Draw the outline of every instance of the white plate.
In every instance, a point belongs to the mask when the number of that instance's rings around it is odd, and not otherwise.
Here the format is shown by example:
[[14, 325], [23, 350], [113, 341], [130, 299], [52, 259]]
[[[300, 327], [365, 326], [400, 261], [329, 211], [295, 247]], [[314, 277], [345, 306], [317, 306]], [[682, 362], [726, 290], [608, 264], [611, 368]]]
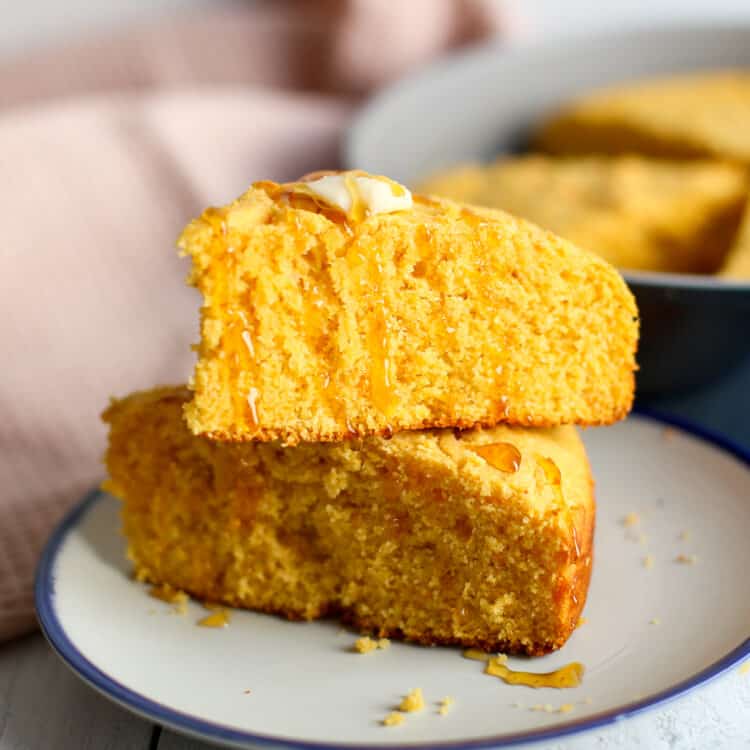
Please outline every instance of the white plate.
[[[747, 572], [750, 568], [750, 456], [718, 439], [702, 436], [644, 417], [632, 417], [622, 424], [583, 433], [597, 480], [598, 513], [595, 568], [583, 624], [560, 652], [538, 659], [510, 659], [511, 667], [545, 672], [571, 661], [582, 661], [587, 670], [581, 687], [562, 691], [509, 686], [482, 673], [482, 664], [461, 658], [458, 648], [422, 648], [395, 642], [389, 649], [360, 656], [350, 651], [355, 636], [334, 622], [294, 623], [250, 612], [234, 612], [229, 627], [218, 631], [195, 626], [205, 610], [191, 601], [186, 615], [175, 614], [171, 606], [146, 596], [145, 588], [129, 577], [115, 499], [94, 492], [59, 527], [45, 551], [36, 583], [37, 609], [47, 639], [74, 671], [101, 692], [135, 712], [183, 732], [241, 747], [265, 745], [291, 747], [344, 745], [357, 748], [402, 746], [499, 747], [533, 739], [552, 738], [617, 721], [701, 685], [750, 655], [750, 599], [747, 595]], [[404, 725], [388, 729], [379, 723], [408, 690], [421, 686], [428, 704], [424, 712], [409, 715]], [[529, 710], [535, 704], [558, 706], [575, 703], [575, 711], [565, 714]], [[456, 699], [448, 716], [438, 716], [435, 703], [447, 694]], [[637, 512], [641, 523], [627, 528], [622, 519]], [[697, 556], [693, 565], [675, 561], [680, 554]], [[648, 554], [654, 558], [652, 568], [642, 564]]]

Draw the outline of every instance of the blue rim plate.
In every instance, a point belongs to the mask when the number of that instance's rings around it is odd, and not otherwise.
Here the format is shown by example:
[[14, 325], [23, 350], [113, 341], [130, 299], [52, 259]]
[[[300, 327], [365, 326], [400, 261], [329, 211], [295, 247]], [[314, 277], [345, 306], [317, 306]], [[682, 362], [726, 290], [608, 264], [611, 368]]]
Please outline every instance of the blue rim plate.
[[[203, 739], [239, 747], [294, 748], [300, 750], [318, 750], [325, 747], [348, 748], [355, 750], [391, 750], [399, 747], [418, 748], [437, 747], [454, 750], [509, 747], [536, 741], [560, 739], [574, 734], [607, 726], [638, 715], [688, 693], [724, 673], [750, 656], [750, 637], [697, 673], [643, 699], [626, 702], [617, 708], [557, 724], [553, 727], [496, 736], [445, 742], [360, 743], [321, 742], [240, 730], [219, 722], [210, 721], [173, 708], [127, 686], [84, 655], [81, 644], [72, 639], [61, 619], [56, 599], [57, 569], [61, 554], [71, 535], [107, 496], [97, 490], [90, 492], [59, 524], [44, 549], [35, 580], [35, 598], [38, 617], [43, 633], [52, 647], [67, 665], [81, 678], [100, 693], [134, 713], [182, 733]], [[750, 452], [729, 440], [704, 428], [664, 415], [640, 411], [634, 421], [655, 424], [661, 429], [673, 428], [738, 459], [746, 468], [750, 468]]]

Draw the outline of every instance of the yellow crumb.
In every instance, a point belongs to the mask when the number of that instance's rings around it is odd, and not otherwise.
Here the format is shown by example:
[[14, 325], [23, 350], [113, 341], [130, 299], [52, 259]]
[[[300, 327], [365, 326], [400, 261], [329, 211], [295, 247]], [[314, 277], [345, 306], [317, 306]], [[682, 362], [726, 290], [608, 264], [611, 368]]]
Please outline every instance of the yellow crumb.
[[691, 565], [697, 562], [697, 556], [693, 554], [686, 555], [684, 554], [680, 554], [675, 558], [675, 562], [683, 564]]
[[741, 675], [745, 675], [750, 674], [750, 660], [748, 660], [741, 665], [738, 670]]
[[691, 537], [691, 532], [687, 530], [683, 530], [679, 535], [679, 539], [682, 541], [688, 541]]
[[365, 654], [373, 651], [378, 648], [378, 643], [368, 636], [357, 638], [353, 646], [353, 650], [361, 654]]
[[390, 645], [390, 641], [386, 638], [382, 638], [375, 640], [366, 635], [356, 640], [352, 650], [361, 654], [366, 654], [378, 649], [382, 650], [387, 649]]
[[576, 627], [580, 627], [588, 622], [588, 618], [584, 616], [580, 616]]
[[640, 523], [640, 518], [638, 514], [634, 512], [629, 512], [624, 518], [622, 522], [626, 528], [632, 528]]
[[570, 703], [566, 703], [566, 704], [561, 705], [558, 710], [559, 713], [563, 713], [563, 714], [572, 712], [575, 708], [574, 704]]
[[177, 614], [182, 615], [187, 614], [187, 598], [175, 602], [174, 606], [174, 610]]
[[149, 596], [171, 604], [178, 604], [187, 601], [187, 595], [184, 591], [174, 588], [168, 584], [163, 584], [158, 586], [154, 586], [149, 589]]
[[451, 707], [455, 702], [453, 696], [446, 696], [441, 700], [439, 710], [438, 708], [438, 713], [443, 716], [447, 715], [449, 712]]
[[231, 617], [229, 610], [225, 609], [220, 609], [196, 622], [198, 626], [210, 628], [223, 628], [228, 625]]
[[424, 707], [424, 700], [421, 688], [417, 688], [412, 690], [403, 698], [399, 707], [399, 710], [406, 712], [414, 712], [421, 711]]
[[550, 704], [545, 704], [544, 707], [544, 711], [548, 713], [550, 713], [554, 712], [554, 707]]
[[642, 563], [644, 568], [653, 568], [654, 564], [655, 561], [653, 556], [649, 554], [644, 557]]
[[654, 618], [652, 618], [649, 622], [649, 624], [655, 625], [659, 625], [662, 623], [661, 622], [660, 618], [656, 617]]
[[532, 711], [543, 711], [545, 707], [541, 704], [536, 704], [532, 706], [531, 706], [529, 710]]
[[398, 726], [404, 723], [405, 719], [404, 714], [394, 711], [387, 715], [382, 721], [383, 725], [388, 726]]

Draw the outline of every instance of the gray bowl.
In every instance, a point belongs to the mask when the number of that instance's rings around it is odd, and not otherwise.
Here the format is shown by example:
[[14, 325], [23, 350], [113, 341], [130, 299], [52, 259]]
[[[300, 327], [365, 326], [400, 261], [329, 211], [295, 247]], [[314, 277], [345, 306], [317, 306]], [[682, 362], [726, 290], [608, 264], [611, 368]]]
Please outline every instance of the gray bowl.
[[[524, 148], [531, 126], [564, 102], [586, 91], [620, 81], [695, 70], [750, 66], [750, 25], [679, 25], [627, 30], [537, 44], [515, 49], [494, 43], [446, 58], [414, 76], [404, 79], [375, 97], [356, 117], [345, 143], [344, 160], [348, 166], [386, 175], [411, 184], [433, 171], [464, 161], [489, 160], [504, 152], [517, 152]], [[711, 276], [628, 272], [623, 274], [638, 300], [642, 323], [638, 385], [639, 393], [663, 393], [687, 389], [707, 383], [731, 370], [750, 355], [750, 282], [734, 282]]]

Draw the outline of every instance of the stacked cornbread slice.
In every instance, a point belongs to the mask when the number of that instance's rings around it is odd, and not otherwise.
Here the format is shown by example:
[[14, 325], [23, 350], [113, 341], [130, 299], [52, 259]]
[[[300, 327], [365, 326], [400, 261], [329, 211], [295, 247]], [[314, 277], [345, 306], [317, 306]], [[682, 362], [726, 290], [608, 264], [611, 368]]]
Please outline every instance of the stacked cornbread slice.
[[229, 207], [209, 210], [185, 229], [179, 244], [194, 262], [190, 279], [204, 294], [198, 363], [192, 388], [161, 388], [113, 402], [103, 417], [110, 424], [109, 489], [123, 499], [124, 528], [139, 579], [177, 587], [201, 598], [305, 620], [336, 613], [362, 629], [428, 644], [448, 643], [540, 655], [563, 644], [579, 620], [591, 571], [594, 504], [589, 466], [574, 424], [607, 424], [625, 415], [632, 399], [638, 312], [618, 273], [602, 260], [507, 214], [416, 196], [387, 179], [353, 172], [318, 175], [293, 184], [258, 183]]

